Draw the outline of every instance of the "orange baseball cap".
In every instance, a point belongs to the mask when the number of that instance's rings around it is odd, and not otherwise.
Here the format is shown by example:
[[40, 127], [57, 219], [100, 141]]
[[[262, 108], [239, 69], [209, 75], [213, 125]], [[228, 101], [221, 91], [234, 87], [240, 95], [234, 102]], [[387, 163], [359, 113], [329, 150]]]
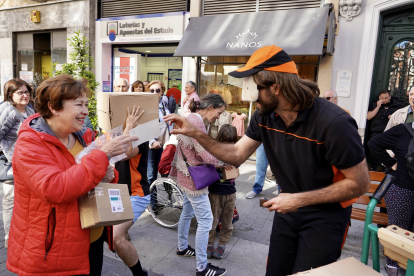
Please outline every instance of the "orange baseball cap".
[[255, 51], [249, 59], [245, 67], [236, 70], [229, 73], [229, 75], [236, 78], [240, 78], [247, 77], [256, 73], [262, 70], [281, 72], [289, 73], [298, 74], [295, 62], [291, 58], [284, 50], [278, 47], [272, 45], [263, 47]]

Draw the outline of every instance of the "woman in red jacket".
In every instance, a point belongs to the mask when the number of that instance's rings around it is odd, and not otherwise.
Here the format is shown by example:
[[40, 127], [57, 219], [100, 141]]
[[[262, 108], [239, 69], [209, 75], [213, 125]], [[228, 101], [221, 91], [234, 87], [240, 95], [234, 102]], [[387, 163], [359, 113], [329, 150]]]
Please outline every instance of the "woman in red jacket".
[[[80, 164], [76, 164], [74, 156], [94, 140], [91, 130], [83, 127], [85, 118], [88, 114], [88, 89], [83, 81], [76, 80], [67, 75], [60, 75], [43, 82], [37, 89], [36, 109], [39, 113], [28, 117], [21, 126], [12, 162], [15, 182], [15, 205], [10, 232], [7, 265], [8, 270], [23, 275], [99, 275], [102, 267], [103, 243], [105, 236], [109, 238], [108, 243], [111, 248], [111, 228], [81, 229], [77, 199], [95, 187], [107, 175], [111, 175], [115, 184], [118, 179], [116, 171], [109, 165], [108, 158], [132, 151], [129, 142], [138, 138], [123, 135], [108, 142], [100, 150], [96, 149], [89, 154], [83, 157]], [[133, 111], [134, 118], [139, 118], [138, 112]]]

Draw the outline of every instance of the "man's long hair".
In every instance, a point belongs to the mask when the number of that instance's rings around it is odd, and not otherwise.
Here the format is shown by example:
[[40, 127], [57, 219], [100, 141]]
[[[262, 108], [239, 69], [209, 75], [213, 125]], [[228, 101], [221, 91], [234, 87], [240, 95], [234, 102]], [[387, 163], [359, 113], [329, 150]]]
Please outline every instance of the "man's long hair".
[[263, 70], [253, 75], [254, 81], [260, 86], [268, 88], [274, 84], [276, 84], [276, 88], [279, 88], [283, 96], [291, 105], [287, 110], [299, 112], [311, 107], [313, 105], [314, 99], [320, 95], [320, 91], [316, 83], [310, 80], [301, 78], [295, 74]]

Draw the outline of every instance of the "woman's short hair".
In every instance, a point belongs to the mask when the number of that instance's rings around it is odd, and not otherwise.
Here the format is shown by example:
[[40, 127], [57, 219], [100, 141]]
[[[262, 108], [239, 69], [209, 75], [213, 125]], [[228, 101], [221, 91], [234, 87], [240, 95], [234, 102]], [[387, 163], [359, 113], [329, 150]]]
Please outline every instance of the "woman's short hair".
[[150, 92], [150, 87], [154, 84], [159, 84], [161, 87], [162, 93], [164, 93], [166, 89], [166, 88], [163, 82], [159, 80], [154, 80], [152, 81], [148, 84], [146, 88], [147, 92]]
[[53, 110], [59, 111], [63, 109], [63, 100], [69, 100], [78, 98], [84, 95], [89, 96], [90, 90], [87, 86], [87, 79], [75, 79], [71, 76], [66, 74], [53, 77], [48, 79], [42, 82], [38, 87], [36, 93], [35, 108], [40, 115], [44, 118], [50, 118], [52, 114], [49, 108], [49, 104]]
[[203, 110], [208, 108], [211, 106], [215, 109], [223, 106], [227, 106], [223, 99], [219, 94], [207, 94], [200, 99], [200, 101], [194, 101], [194, 99], [193, 98], [188, 107], [191, 112], [194, 113], [199, 110]]
[[20, 87], [24, 85], [30, 93], [31, 95], [33, 91], [29, 84], [23, 80], [15, 78], [16, 79], [12, 79], [6, 82], [4, 86], [4, 100], [9, 102], [9, 103], [13, 105], [17, 104], [13, 101], [12, 97], [13, 98], [12, 94], [17, 91]]
[[135, 91], [135, 87], [139, 87], [140, 83], [142, 85], [143, 89], [143, 91], [145, 91], [145, 87], [142, 81], [138, 80], [134, 82], [131, 87], [131, 92], [135, 92], [134, 89]]

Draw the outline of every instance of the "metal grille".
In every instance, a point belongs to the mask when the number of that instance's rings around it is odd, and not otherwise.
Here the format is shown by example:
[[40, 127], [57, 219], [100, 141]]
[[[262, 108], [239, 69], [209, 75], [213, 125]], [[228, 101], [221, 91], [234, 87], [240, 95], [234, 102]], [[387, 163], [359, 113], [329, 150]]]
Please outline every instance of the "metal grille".
[[390, 71], [389, 87], [388, 88], [393, 96], [397, 98], [402, 106], [405, 106], [409, 104], [408, 98], [408, 94], [410, 90], [414, 87], [414, 41], [406, 41], [408, 40], [397, 43], [394, 47]]
[[203, 11], [204, 15], [212, 15], [225, 14], [238, 13], [255, 12], [256, 8], [257, 0], [217, 0], [204, 0], [204, 7]]
[[116, 17], [147, 14], [164, 13], [184, 11], [187, 11], [187, 0], [152, 0], [148, 1], [136, 0], [103, 0], [101, 9], [102, 13], [101, 17], [103, 18]]
[[236, 1], [228, 0], [204, 0], [204, 5], [203, 14], [205, 15], [231, 14], [238, 13], [243, 13], [261, 11], [268, 11], [279, 10], [294, 9], [317, 8], [321, 7], [321, 0], [254, 0], [234, 0]]
[[290, 0], [286, 1], [276, 0], [259, 0], [259, 11], [267, 11], [280, 10], [295, 9], [316, 8], [320, 8], [321, 6], [321, 1], [319, 0], [314, 1], [316, 0], [311, 1], [307, 0], [301, 1]]

